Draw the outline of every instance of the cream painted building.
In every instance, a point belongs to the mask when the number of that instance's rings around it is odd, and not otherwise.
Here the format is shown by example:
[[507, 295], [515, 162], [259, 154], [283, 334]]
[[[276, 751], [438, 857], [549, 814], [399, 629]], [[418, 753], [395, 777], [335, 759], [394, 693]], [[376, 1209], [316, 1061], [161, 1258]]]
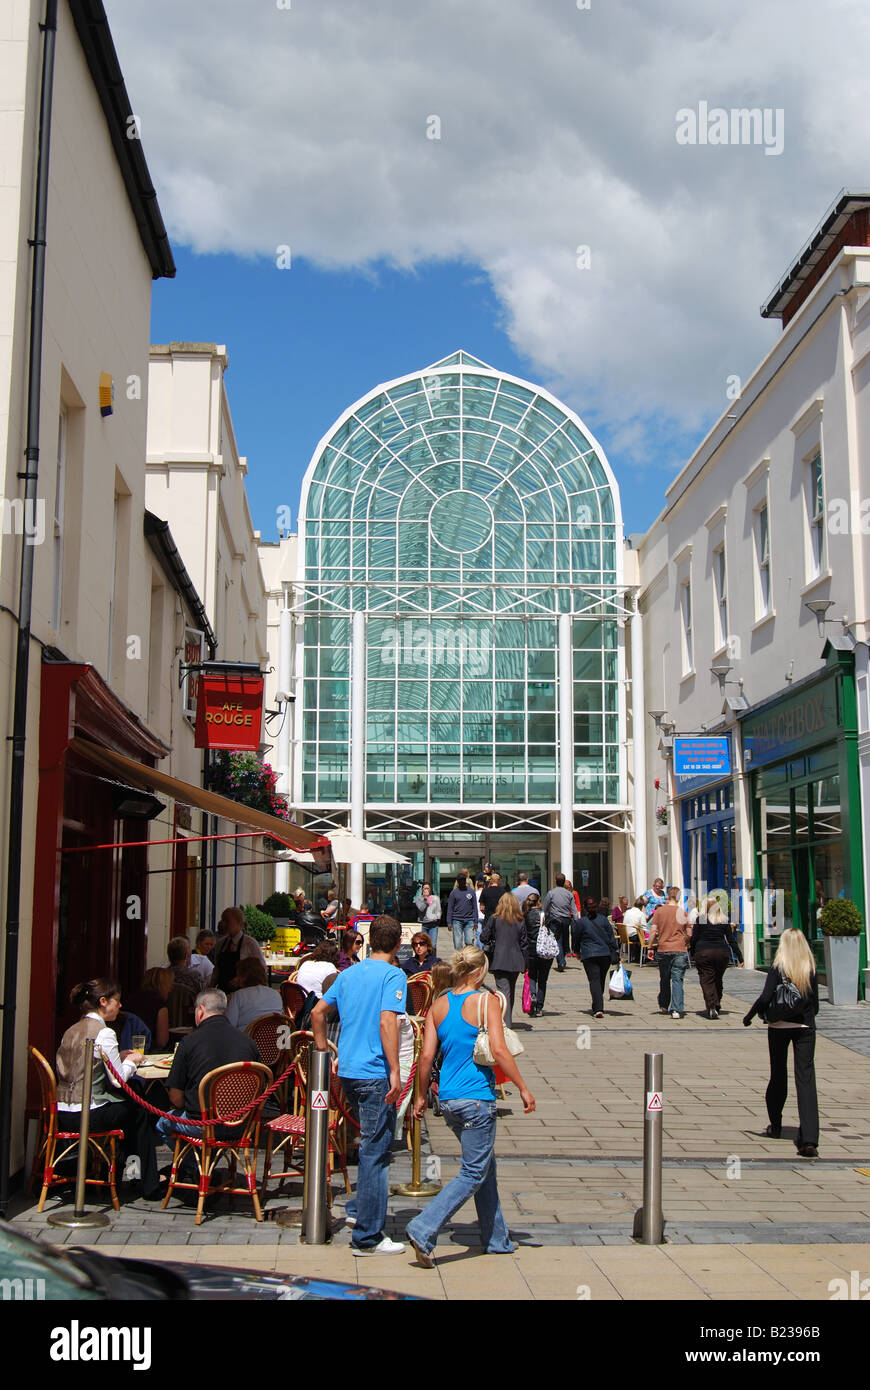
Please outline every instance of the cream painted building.
[[[657, 714], [648, 724], [649, 871], [702, 895], [706, 886], [740, 894], [748, 961], [769, 962], [782, 925], [800, 925], [818, 944], [818, 905], [829, 897], [850, 896], [867, 916], [867, 837], [862, 819], [870, 788], [870, 700], [868, 696], [868, 536], [870, 525], [870, 198], [845, 196], [840, 197], [762, 311], [784, 321], [780, 337], [667, 491], [667, 506], [639, 545], [647, 709]], [[674, 737], [722, 736], [730, 741], [731, 774], [675, 778]], [[655, 806], [666, 809], [667, 825], [657, 823]]]

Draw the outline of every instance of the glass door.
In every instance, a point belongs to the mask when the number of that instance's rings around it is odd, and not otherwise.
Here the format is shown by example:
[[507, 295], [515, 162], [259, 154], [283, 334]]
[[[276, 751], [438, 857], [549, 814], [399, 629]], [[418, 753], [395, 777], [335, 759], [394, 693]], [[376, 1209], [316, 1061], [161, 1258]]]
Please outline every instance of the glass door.
[[477, 876], [482, 875], [484, 856], [467, 856], [461, 859], [456, 857], [443, 857], [434, 854], [431, 858], [431, 883], [433, 894], [439, 895], [442, 905], [442, 921], [446, 920], [446, 909], [449, 896], [455, 885], [456, 879], [460, 873], [464, 873], [470, 877], [472, 887]]

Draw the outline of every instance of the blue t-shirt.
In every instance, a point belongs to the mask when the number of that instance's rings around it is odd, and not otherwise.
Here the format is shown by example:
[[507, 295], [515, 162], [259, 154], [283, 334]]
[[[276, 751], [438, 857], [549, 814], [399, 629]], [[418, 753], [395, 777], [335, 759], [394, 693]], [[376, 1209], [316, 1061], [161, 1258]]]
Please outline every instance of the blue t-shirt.
[[401, 1014], [406, 1012], [407, 978], [401, 969], [385, 961], [368, 959], [358, 962], [358, 967], [344, 971], [322, 997], [325, 1003], [337, 1005], [341, 1022], [338, 1071], [340, 1076], [361, 1080], [375, 1080], [389, 1076], [389, 1066], [383, 1048], [380, 1031], [380, 1014], [385, 1011]]

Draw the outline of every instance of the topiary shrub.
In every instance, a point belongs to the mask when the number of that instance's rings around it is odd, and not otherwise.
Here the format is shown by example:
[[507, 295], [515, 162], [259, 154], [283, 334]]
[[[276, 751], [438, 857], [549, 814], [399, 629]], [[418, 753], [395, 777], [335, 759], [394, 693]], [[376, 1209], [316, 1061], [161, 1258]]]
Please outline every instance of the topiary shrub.
[[259, 943], [271, 941], [275, 935], [276, 925], [272, 916], [251, 904], [246, 904], [242, 908], [246, 926], [246, 933]]
[[858, 907], [852, 900], [845, 898], [829, 899], [823, 906], [819, 920], [822, 934], [831, 937], [852, 937], [860, 935], [863, 928], [863, 917]]
[[283, 917], [291, 917], [295, 915], [295, 903], [288, 893], [275, 891], [265, 899], [262, 905], [262, 910], [274, 918]]

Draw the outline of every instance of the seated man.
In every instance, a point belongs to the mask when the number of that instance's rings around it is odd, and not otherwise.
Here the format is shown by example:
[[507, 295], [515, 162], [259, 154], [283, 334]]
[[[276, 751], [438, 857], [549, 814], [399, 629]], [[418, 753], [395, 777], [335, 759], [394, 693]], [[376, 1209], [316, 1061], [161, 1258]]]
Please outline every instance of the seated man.
[[186, 937], [179, 936], [171, 939], [167, 949], [169, 966], [173, 974], [173, 982], [167, 1001], [170, 1028], [193, 1026], [194, 1003], [197, 995], [203, 987], [202, 977], [197, 971], [191, 968], [191, 947]]
[[[179, 1133], [199, 1138], [202, 1130], [197, 1126], [185, 1126], [180, 1122], [187, 1118], [202, 1118], [199, 1103], [199, 1084], [203, 1077], [215, 1068], [234, 1062], [260, 1060], [260, 1054], [252, 1039], [232, 1026], [225, 1016], [229, 1004], [222, 990], [210, 989], [200, 993], [195, 1000], [195, 1030], [183, 1039], [176, 1050], [166, 1084], [172, 1106], [176, 1109], [177, 1118], [160, 1118], [157, 1122], [157, 1132], [171, 1147]], [[216, 1137], [222, 1137], [218, 1127]], [[232, 1130], [224, 1137], [232, 1137]]]

